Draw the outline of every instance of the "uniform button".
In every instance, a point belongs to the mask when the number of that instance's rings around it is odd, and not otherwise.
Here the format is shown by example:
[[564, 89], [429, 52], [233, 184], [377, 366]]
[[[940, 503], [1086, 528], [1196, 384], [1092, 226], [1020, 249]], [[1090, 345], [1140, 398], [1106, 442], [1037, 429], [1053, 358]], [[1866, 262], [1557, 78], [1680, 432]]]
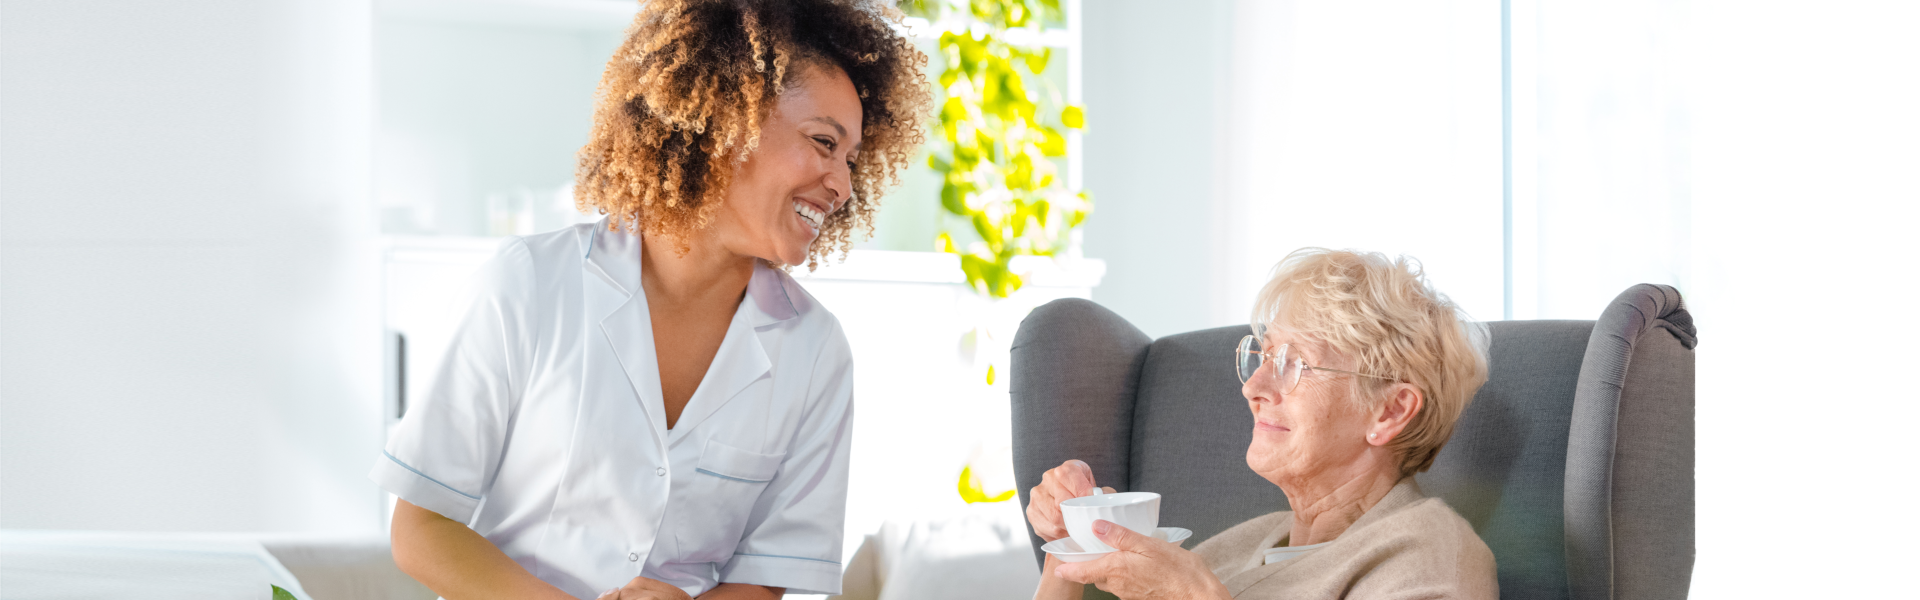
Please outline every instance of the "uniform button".
[[667, 470], [663, 468], [656, 468], [656, 476], [666, 476]]
[[638, 557], [637, 553], [629, 553], [628, 557], [627, 557], [630, 562], [637, 562], [639, 557]]

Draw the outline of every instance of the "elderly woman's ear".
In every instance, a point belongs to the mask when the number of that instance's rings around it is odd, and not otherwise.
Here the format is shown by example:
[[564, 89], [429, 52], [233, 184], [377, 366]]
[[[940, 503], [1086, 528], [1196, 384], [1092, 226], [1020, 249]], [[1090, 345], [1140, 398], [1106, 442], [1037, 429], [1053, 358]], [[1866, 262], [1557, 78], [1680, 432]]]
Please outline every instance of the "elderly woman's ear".
[[1393, 384], [1385, 391], [1386, 397], [1378, 408], [1368, 431], [1368, 444], [1376, 446], [1385, 446], [1398, 436], [1420, 412], [1424, 404], [1424, 397], [1419, 388], [1407, 383], [1402, 382]]

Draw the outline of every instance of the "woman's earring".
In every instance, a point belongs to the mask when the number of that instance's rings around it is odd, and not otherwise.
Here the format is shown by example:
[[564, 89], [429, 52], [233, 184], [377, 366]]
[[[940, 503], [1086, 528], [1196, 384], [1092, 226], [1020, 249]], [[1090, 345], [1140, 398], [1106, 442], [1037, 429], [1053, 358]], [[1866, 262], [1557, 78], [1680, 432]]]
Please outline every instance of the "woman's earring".
[[1368, 437], [1371, 440], [1376, 438], [1377, 437], [1377, 433], [1370, 433]]

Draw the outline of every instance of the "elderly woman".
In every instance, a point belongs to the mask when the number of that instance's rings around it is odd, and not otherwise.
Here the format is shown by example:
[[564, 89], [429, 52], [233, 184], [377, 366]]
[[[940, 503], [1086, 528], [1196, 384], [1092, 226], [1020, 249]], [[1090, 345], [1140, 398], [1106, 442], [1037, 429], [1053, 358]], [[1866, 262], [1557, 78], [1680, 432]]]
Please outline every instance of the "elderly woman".
[[[1252, 332], [1236, 349], [1238, 372], [1255, 425], [1246, 464], [1282, 490], [1292, 508], [1248, 520], [1188, 550], [1104, 521], [1094, 523], [1095, 533], [1116, 551], [1093, 561], [1065, 564], [1049, 556], [1036, 599], [1077, 599], [1088, 582], [1125, 599], [1195, 598], [1497, 598], [1494, 556], [1466, 521], [1439, 499], [1425, 497], [1412, 476], [1429, 468], [1473, 394], [1486, 379], [1486, 360], [1455, 305], [1426, 282], [1416, 262], [1370, 253], [1303, 248], [1282, 260], [1256, 300]], [[1096, 484], [1086, 463], [1071, 460], [1047, 472], [1031, 494], [1027, 515], [1037, 534], [1049, 541], [1067, 536], [1059, 502], [1089, 493]]]

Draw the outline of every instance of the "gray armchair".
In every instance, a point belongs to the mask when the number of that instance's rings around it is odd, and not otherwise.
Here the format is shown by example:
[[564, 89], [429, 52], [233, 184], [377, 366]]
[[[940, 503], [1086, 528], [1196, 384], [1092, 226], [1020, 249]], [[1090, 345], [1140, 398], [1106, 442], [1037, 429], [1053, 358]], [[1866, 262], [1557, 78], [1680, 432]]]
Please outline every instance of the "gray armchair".
[[[1495, 554], [1503, 598], [1641, 599], [1687, 597], [1694, 555], [1694, 325], [1676, 289], [1644, 283], [1627, 289], [1593, 321], [1491, 321], [1490, 379], [1476, 396], [1431, 470], [1417, 478], [1426, 493], [1442, 498], [1471, 523]], [[1162, 493], [1161, 524], [1194, 530], [1189, 547], [1251, 517], [1286, 508], [1285, 496], [1244, 464], [1253, 423], [1230, 366], [1233, 346], [1248, 330], [1244, 326], [1207, 329], [1152, 340], [1117, 315], [1090, 301], [1071, 299], [1044, 304], [1025, 319], [1011, 348], [1015, 469], [1023, 505], [1044, 471], [1074, 457], [1088, 462], [1103, 486]]]

